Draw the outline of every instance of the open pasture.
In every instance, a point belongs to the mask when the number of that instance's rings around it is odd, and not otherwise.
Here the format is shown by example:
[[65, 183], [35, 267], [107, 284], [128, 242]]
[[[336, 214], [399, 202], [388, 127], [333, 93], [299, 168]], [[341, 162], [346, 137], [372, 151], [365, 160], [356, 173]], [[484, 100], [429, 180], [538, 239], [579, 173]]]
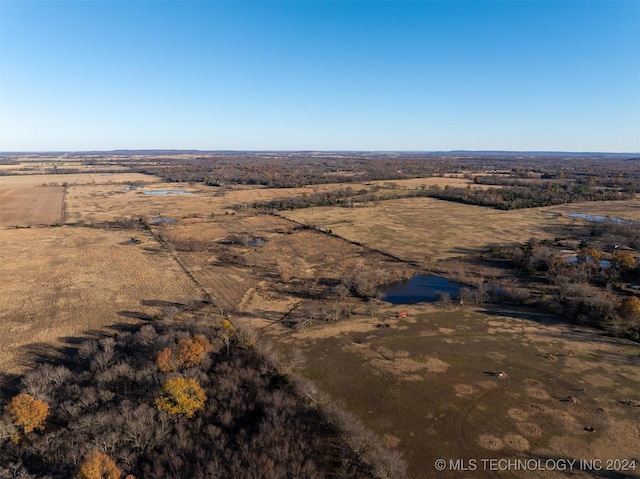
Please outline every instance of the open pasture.
[[[212, 197], [212, 188], [208, 187], [195, 188], [188, 185], [180, 185], [164, 183], [158, 183], [139, 187], [130, 185], [89, 185], [71, 186], [67, 188], [65, 212], [65, 222], [72, 223], [98, 221], [96, 222], [112, 221], [124, 218], [152, 218], [161, 216], [175, 219], [196, 216], [209, 216], [215, 212], [220, 213], [225, 211], [220, 211], [217, 206], [217, 198]], [[180, 190], [189, 194], [145, 194], [150, 191]]]
[[[80, 221], [85, 221], [89, 218], [99, 221], [112, 221], [117, 218], [128, 217], [152, 217], [161, 216], [176, 219], [196, 216], [209, 218], [234, 212], [236, 208], [249, 207], [253, 204], [299, 196], [316, 192], [329, 191], [350, 186], [355, 189], [367, 187], [363, 184], [358, 185], [342, 184], [330, 184], [297, 188], [280, 188], [242, 187], [227, 189], [199, 184], [163, 183], [146, 184], [141, 188], [135, 188], [128, 184], [88, 184], [68, 186], [66, 196], [66, 222], [74, 223]], [[189, 193], [181, 195], [171, 194], [146, 194], [157, 190], [182, 190]]]
[[[132, 322], [161, 313], [163, 308], [190, 297], [200, 297], [203, 288], [234, 322], [244, 322], [272, 339], [284, 354], [298, 347], [308, 359], [301, 372], [383, 437], [389, 446], [403, 451], [410, 462], [410, 477], [459, 477], [459, 472], [434, 470], [434, 459], [522, 458], [637, 459], [640, 436], [640, 374], [637, 344], [606, 338], [591, 330], [563, 325], [544, 315], [505, 308], [464, 308], [445, 310], [432, 305], [410, 305], [408, 318], [394, 319], [401, 308], [330, 293], [343, 276], [356, 272], [377, 274], [388, 279], [416, 272], [416, 268], [379, 252], [385, 252], [409, 261], [442, 260], [485, 251], [489, 246], [566, 235], [566, 227], [577, 222], [566, 213], [604, 214], [633, 220], [640, 207], [639, 201], [577, 204], [525, 210], [505, 211], [425, 198], [391, 200], [360, 208], [317, 207], [268, 215], [237, 206], [341, 188], [369, 188], [371, 184], [334, 184], [285, 189], [239, 187], [230, 189], [185, 183], [162, 183], [152, 176], [90, 175], [68, 182], [73, 175], [24, 176], [38, 182], [67, 182], [63, 228], [0, 229], [0, 260], [3, 282], [0, 298], [0, 323], [6, 333], [0, 341], [0, 372], [21, 372], [38, 355], [64, 343], [65, 338], [103, 330], [117, 322]], [[465, 178], [442, 177], [394, 181], [402, 189], [434, 184], [460, 186], [471, 183]], [[103, 223], [125, 218], [145, 219], [152, 229], [110, 230]], [[501, 473], [492, 477], [564, 477], [557, 472]], [[327, 321], [327, 310], [339, 304], [343, 311], [338, 321]], [[146, 195], [146, 191], [183, 190], [191, 194]], [[473, 478], [491, 477], [491, 473], [481, 469], [464, 475]], [[310, 223], [346, 239], [307, 228]], [[24, 189], [60, 192], [63, 187], [31, 188]], [[573, 477], [589, 477], [577, 470]], [[152, 222], [165, 217], [171, 222]]]
[[0, 187], [0, 227], [11, 226], [24, 226], [57, 224], [62, 222], [64, 194], [64, 187]]
[[360, 208], [319, 207], [283, 212], [283, 216], [305, 224], [313, 224], [346, 238], [409, 260], [421, 262], [428, 256], [436, 260], [444, 259], [482, 252], [492, 245], [502, 245], [512, 242], [524, 242], [533, 237], [537, 238], [563, 236], [565, 226], [571, 222], [570, 218], [545, 214], [546, 208], [505, 211], [429, 198], [411, 198], [385, 201], [377, 205]]
[[[638, 222], [640, 223], [640, 197], [636, 197], [635, 199], [623, 201], [612, 201], [590, 202], [567, 204], [546, 208], [546, 210], [564, 215], [571, 214], [584, 214], [592, 216], [606, 216]], [[578, 218], [571, 218], [571, 220], [576, 222], [585, 221]]]
[[160, 313], [157, 305], [199, 295], [199, 291], [172, 257], [161, 249], [156, 241], [145, 233], [135, 232], [136, 244], [128, 244], [131, 240], [131, 233], [87, 228], [60, 227], [0, 230], [0, 263], [2, 267], [2, 285], [0, 297], [0, 323], [3, 333], [0, 339], [0, 372], [19, 372], [31, 364], [36, 354], [48, 345], [57, 346], [64, 337], [83, 335], [91, 331], [98, 331], [115, 323], [136, 321], [139, 317]]
[[20, 175], [0, 176], [0, 187], [10, 187], [41, 186], [84, 185], [113, 184], [142, 183], [154, 183], [160, 180], [155, 176], [137, 173], [104, 173], [89, 172], [85, 173], [61, 174], [38, 174]]
[[443, 176], [419, 178], [401, 179], [388, 181], [382, 180], [377, 180], [367, 183], [371, 185], [382, 186], [396, 185], [401, 188], [410, 189], [415, 189], [428, 188], [436, 185], [442, 188], [447, 187], [445, 186], [463, 188], [469, 186], [473, 188], [486, 188], [491, 185], [484, 185], [476, 184], [470, 179], [455, 175], [446, 175]]
[[[458, 478], [461, 471], [437, 471], [434, 466], [436, 459], [476, 460], [480, 466], [480, 458], [507, 459], [635, 460], [640, 468], [640, 373], [637, 344], [601, 336], [595, 331], [562, 324], [541, 314], [519, 310], [468, 308], [445, 310], [432, 306], [416, 305], [409, 308], [410, 316], [402, 319], [392, 318], [399, 308], [384, 310], [374, 317], [361, 316], [348, 321], [318, 324], [298, 329], [272, 328], [263, 331], [285, 350], [300, 348], [307, 359], [299, 373], [311, 379], [334, 399], [338, 399], [390, 445], [402, 450], [409, 461], [409, 478]], [[545, 478], [566, 477], [562, 471], [489, 471], [479, 467], [476, 471], [465, 473], [464, 477]], [[572, 471], [571, 477], [592, 477], [588, 472]], [[621, 477], [637, 477], [637, 470], [626, 471]]]
[[215, 300], [222, 300], [226, 307], [264, 319], [273, 319], [271, 304], [273, 297], [279, 305], [274, 308], [279, 311], [282, 300], [287, 304], [309, 300], [308, 294], [303, 294], [302, 290], [318, 292], [339, 283], [341, 276], [359, 268], [387, 271], [388, 276], [404, 274], [404, 269], [414, 270], [380, 254], [338, 238], [300, 226], [283, 218], [271, 215], [254, 215], [240, 214], [222, 215], [212, 219], [186, 218], [174, 222], [153, 224], [152, 228], [169, 248], [175, 248], [175, 254], [190, 272]]

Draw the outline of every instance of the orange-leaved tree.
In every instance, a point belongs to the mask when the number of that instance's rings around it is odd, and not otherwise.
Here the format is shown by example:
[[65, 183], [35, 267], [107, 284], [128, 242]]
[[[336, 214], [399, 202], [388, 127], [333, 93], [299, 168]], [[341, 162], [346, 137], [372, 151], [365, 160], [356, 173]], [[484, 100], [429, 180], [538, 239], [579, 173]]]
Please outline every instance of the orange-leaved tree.
[[159, 396], [155, 401], [156, 407], [171, 414], [184, 414], [188, 417], [193, 417], [196, 412], [204, 407], [206, 396], [203, 389], [195, 379], [191, 378], [176, 377], [168, 380], [162, 385], [161, 391]]
[[177, 353], [178, 362], [183, 366], [188, 367], [193, 366], [201, 362], [207, 352], [211, 351], [212, 348], [210, 343], [207, 339], [200, 335], [195, 335], [194, 338], [183, 338], [178, 342]]
[[166, 373], [175, 371], [175, 367], [173, 359], [173, 352], [171, 348], [168, 347], [163, 349], [158, 352], [156, 360], [156, 364], [159, 370]]
[[612, 260], [612, 265], [617, 268], [618, 268], [623, 272], [627, 272], [632, 270], [635, 266], [635, 258], [631, 253], [623, 251], [616, 251]]
[[87, 455], [81, 465], [77, 475], [77, 479], [120, 479], [122, 475], [122, 471], [117, 466], [115, 462], [107, 455], [98, 451], [90, 451]]
[[29, 433], [35, 429], [42, 429], [49, 412], [49, 407], [46, 402], [39, 400], [28, 394], [24, 393], [19, 393], [4, 407], [15, 425], [23, 430], [25, 434]]
[[618, 312], [623, 319], [627, 320], [631, 323], [635, 320], [640, 320], [640, 300], [635, 296], [630, 296], [622, 299], [622, 300], [618, 308]]

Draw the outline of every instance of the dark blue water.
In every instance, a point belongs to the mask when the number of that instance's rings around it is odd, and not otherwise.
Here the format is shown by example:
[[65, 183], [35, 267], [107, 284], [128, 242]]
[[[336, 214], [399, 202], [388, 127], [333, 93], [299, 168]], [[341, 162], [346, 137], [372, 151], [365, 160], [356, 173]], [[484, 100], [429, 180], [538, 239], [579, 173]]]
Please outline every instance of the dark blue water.
[[177, 220], [171, 218], [161, 217], [155, 217], [157, 218], [152, 218], [151, 221], [153, 223], [173, 223]]
[[448, 293], [452, 299], [456, 299], [460, 288], [466, 285], [451, 281], [446, 278], [432, 275], [418, 275], [407, 280], [390, 283], [378, 288], [383, 294], [382, 299], [393, 304], [408, 304], [422, 302], [430, 302], [437, 301], [439, 293]]

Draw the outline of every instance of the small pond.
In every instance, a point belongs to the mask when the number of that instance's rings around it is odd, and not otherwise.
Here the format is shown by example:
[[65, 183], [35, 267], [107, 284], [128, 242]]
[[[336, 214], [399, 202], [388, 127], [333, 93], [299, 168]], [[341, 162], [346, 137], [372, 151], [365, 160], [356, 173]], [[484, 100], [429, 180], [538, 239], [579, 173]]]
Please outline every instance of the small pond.
[[251, 246], [262, 246], [266, 244], [267, 243], [266, 239], [260, 237], [256, 237], [248, 241], [248, 245]]
[[613, 217], [597, 215], [592, 215], [580, 213], [570, 213], [566, 215], [569, 217], [579, 218], [594, 222], [601, 222], [610, 221], [616, 223], [631, 223], [631, 221]]
[[170, 194], [183, 195], [188, 195], [193, 193], [182, 190], [150, 190], [152, 191], [148, 191], [144, 192], [144, 194], [149, 195], [166, 195]]
[[177, 220], [171, 218], [161, 217], [151, 218], [151, 223], [173, 223]]
[[408, 304], [422, 302], [429, 302], [438, 301], [440, 292], [449, 294], [452, 299], [456, 299], [460, 288], [466, 285], [451, 281], [443, 277], [431, 275], [417, 275], [407, 280], [394, 282], [378, 287], [382, 294], [382, 299], [393, 304]]
[[[575, 263], [579, 263], [580, 259], [576, 256], [570, 256], [565, 258], [565, 262], [574, 264]], [[605, 268], [610, 266], [611, 262], [607, 260], [600, 260], [598, 263], [600, 267]]]

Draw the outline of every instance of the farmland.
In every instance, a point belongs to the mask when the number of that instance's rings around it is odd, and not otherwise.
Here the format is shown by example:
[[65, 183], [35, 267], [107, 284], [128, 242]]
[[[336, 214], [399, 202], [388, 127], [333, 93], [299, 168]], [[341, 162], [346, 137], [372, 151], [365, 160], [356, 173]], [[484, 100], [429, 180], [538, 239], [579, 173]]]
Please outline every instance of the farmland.
[[60, 187], [16, 187], [4, 188], [0, 187], [0, 201], [2, 205], [0, 212], [0, 227], [15, 226], [48, 225], [62, 222], [63, 208], [64, 189]]
[[[4, 331], [0, 359], [0, 370], [6, 374], [24, 370], [37, 356], [63, 344], [66, 338], [103, 331], [116, 323], [138, 321], [140, 317], [151, 316], [159, 313], [159, 308], [152, 305], [176, 302], [199, 293], [173, 259], [151, 238], [136, 233], [138, 244], [128, 245], [132, 235], [121, 231], [109, 231], [62, 226], [55, 228], [39, 228], [4, 230], [0, 233], [0, 259], [2, 266], [2, 293], [0, 297], [0, 320]], [[158, 275], [162, 277], [162, 281], [157, 281]]]
[[[407, 319], [393, 318], [398, 309], [385, 310], [386, 318], [382, 324], [377, 317], [333, 324], [321, 329], [306, 329], [293, 332], [273, 331], [274, 340], [293, 348], [300, 348], [307, 359], [304, 372], [333, 398], [343, 401], [390, 445], [405, 451], [410, 459], [410, 477], [432, 477], [437, 458], [472, 460], [480, 458], [546, 458], [578, 460], [587, 457], [607, 458], [636, 457], [639, 415], [637, 410], [624, 402], [637, 396], [640, 370], [637, 366], [637, 346], [604, 339], [588, 330], [568, 327], [548, 317], [530, 312], [475, 308], [448, 310], [423, 306], [411, 308]], [[559, 477], [555, 474], [521, 472], [502, 477]], [[459, 477], [459, 471], [442, 471], [437, 477]], [[486, 477], [487, 472], [479, 470], [467, 477]], [[594, 434], [584, 430], [591, 427], [595, 429]], [[591, 477], [577, 472], [575, 477]], [[499, 370], [505, 377], [496, 377]]]
[[[104, 158], [94, 166], [67, 158], [25, 161], [30, 170], [0, 177], [0, 323], [8, 333], [0, 337], [0, 370], [9, 382], [37, 361], [60, 354], [80, 337], [112, 334], [123, 324], [141, 324], [146, 321], [179, 321], [190, 303], [204, 300], [212, 308], [211, 322], [225, 318], [249, 331], [266, 349], [273, 348], [288, 375], [313, 382], [305, 397], [316, 404], [339, 403], [409, 461], [408, 478], [459, 477], [459, 471], [433, 469], [436, 459], [526, 458], [545, 459], [639, 459], [637, 446], [640, 439], [640, 373], [637, 343], [541, 310], [535, 302], [561, 289], [538, 276], [528, 280], [505, 259], [489, 256], [542, 242], [554, 251], [577, 254], [585, 242], [612, 260], [614, 254], [586, 220], [568, 215], [577, 213], [640, 221], [640, 200], [599, 201], [507, 210], [428, 197], [377, 199], [376, 194], [451, 188], [485, 189], [489, 186], [472, 182], [473, 174], [488, 174], [485, 168], [463, 174], [446, 175], [359, 181], [370, 173], [359, 159], [359, 171], [331, 171], [303, 162], [305, 174], [337, 182], [284, 187], [196, 179], [203, 164], [187, 156], [173, 159], [140, 157], [129, 160]], [[378, 285], [435, 271], [473, 277], [473, 287], [496, 280], [526, 281], [533, 293], [519, 304], [488, 297], [465, 305], [450, 301], [394, 306], [375, 293]], [[353, 196], [327, 206], [266, 210], [265, 202], [326, 196], [350, 186]], [[632, 269], [625, 278], [618, 276], [605, 293], [611, 302], [638, 294], [624, 283], [635, 284]], [[468, 472], [469, 477], [565, 477], [559, 471], [523, 474], [477, 470]], [[614, 242], [637, 262], [633, 239]], [[230, 176], [244, 172], [227, 158], [220, 168]], [[50, 174], [50, 170], [64, 161], [78, 173]], [[188, 176], [188, 182], [168, 181], [167, 176]], [[244, 160], [260, 172], [261, 164], [252, 157]], [[362, 189], [372, 192], [373, 199], [360, 201]], [[575, 471], [571, 477], [590, 477], [586, 471]], [[600, 279], [617, 271], [600, 270]], [[371, 174], [383, 169], [375, 160]], [[594, 280], [588, 287], [606, 289]], [[284, 177], [269, 173], [275, 183]]]

